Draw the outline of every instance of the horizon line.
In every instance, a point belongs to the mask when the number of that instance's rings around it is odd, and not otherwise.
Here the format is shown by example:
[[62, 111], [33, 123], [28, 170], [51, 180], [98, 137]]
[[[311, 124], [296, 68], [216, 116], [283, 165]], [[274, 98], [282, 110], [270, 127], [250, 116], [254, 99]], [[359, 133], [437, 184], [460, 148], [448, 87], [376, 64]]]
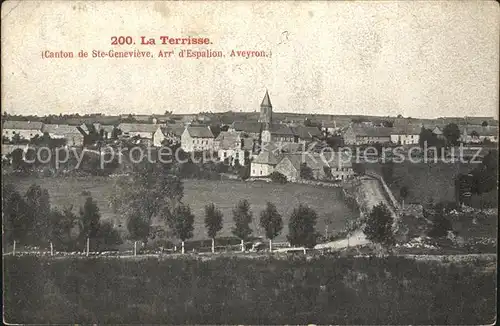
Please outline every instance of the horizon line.
[[[74, 113], [64, 112], [66, 113], [51, 113], [42, 115], [34, 114], [13, 114], [2, 110], [1, 116], [2, 120], [5, 115], [16, 117], [35, 117], [40, 118], [63, 115], [61, 116], [77, 115], [77, 113], [80, 117], [93, 116], [116, 117], [121, 117], [126, 115], [139, 116], [148, 116], [155, 117], [153, 116], [184, 115], [190, 115], [207, 114], [218, 115], [228, 113], [252, 114], [251, 113], [259, 114], [259, 111], [237, 111], [231, 110], [218, 112], [208, 111], [201, 111], [194, 113], [177, 113], [173, 111], [169, 114], [159, 113], [133, 113], [109, 114], [101, 112], [83, 113], [78, 112]], [[363, 114], [342, 114], [320, 113], [303, 113], [280, 111], [273, 111], [273, 114], [287, 114], [301, 116], [327, 116], [350, 117], [375, 117], [384, 118], [407, 119], [428, 119], [435, 120], [440, 119], [459, 118], [463, 119], [472, 118], [483, 118], [492, 119], [498, 122], [498, 118], [493, 115], [489, 116], [479, 115], [469, 116], [450, 116], [428, 117], [422, 117], [402, 116], [402, 117], [387, 115], [381, 115], [375, 114], [371, 115]]]

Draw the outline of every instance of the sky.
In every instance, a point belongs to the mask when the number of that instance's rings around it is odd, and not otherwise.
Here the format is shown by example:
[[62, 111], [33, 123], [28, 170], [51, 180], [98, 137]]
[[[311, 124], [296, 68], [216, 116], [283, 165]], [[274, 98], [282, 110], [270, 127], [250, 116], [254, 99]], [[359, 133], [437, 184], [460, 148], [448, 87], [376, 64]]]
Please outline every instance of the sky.
[[[499, 92], [499, 4], [495, 1], [369, 1], [293, 2], [252, 1], [231, 2], [77, 1], [7, 1], [2, 4], [2, 62], [2, 110], [12, 114], [103, 113], [109, 115], [128, 113], [145, 114], [162, 113], [166, 110], [181, 113], [240, 111], [257, 111], [267, 88], [275, 111], [302, 113], [382, 115], [429, 118], [447, 116], [498, 116]], [[131, 51], [151, 51], [155, 58], [94, 58], [42, 59], [43, 51], [84, 51], [100, 50]], [[213, 44], [200, 46], [162, 45], [139, 45], [140, 35], [159, 40], [159, 36], [182, 37], [208, 37]], [[157, 57], [159, 50], [178, 51], [182, 49], [223, 51], [226, 57], [197, 59]], [[252, 58], [228, 57], [231, 50], [263, 50], [269, 57]], [[111, 45], [112, 36], [131, 36], [136, 45]]]

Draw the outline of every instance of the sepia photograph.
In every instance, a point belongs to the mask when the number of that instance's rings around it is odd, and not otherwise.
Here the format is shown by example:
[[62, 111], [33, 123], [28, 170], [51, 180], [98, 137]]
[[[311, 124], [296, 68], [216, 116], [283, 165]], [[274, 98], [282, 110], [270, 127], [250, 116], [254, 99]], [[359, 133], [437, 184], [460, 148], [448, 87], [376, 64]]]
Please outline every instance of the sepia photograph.
[[497, 278], [500, 7], [498, 1], [61, 1], [8, 1], [1, 2], [2, 255], [3, 322], [9, 325], [54, 324], [270, 325], [494, 325], [497, 317]]

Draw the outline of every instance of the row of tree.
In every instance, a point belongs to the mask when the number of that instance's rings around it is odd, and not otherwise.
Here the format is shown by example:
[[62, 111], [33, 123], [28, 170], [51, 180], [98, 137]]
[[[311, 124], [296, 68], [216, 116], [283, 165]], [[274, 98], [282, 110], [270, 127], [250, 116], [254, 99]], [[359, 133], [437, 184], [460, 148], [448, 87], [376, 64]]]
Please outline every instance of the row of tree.
[[69, 251], [78, 249], [91, 242], [94, 249], [102, 250], [122, 242], [119, 233], [114, 229], [112, 224], [106, 221], [102, 221], [99, 208], [91, 196], [87, 196], [84, 204], [79, 210], [78, 216], [73, 211], [73, 207], [66, 207], [61, 210], [51, 207], [49, 192], [38, 185], [31, 185], [24, 195], [18, 192], [12, 184], [2, 185], [3, 227], [3, 239], [10, 243], [15, 242], [33, 246], [54, 246], [59, 250]]

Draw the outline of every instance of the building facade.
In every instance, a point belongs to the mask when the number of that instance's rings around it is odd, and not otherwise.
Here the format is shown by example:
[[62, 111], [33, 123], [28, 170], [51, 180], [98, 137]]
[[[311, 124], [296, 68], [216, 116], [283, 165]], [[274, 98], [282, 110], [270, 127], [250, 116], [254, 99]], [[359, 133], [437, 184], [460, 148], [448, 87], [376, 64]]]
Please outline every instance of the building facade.
[[187, 126], [181, 136], [181, 147], [185, 152], [208, 151], [214, 151], [214, 136], [212, 132], [208, 126]]
[[42, 129], [43, 125], [43, 122], [21, 121], [16, 121], [8, 120], [3, 122], [2, 129], [2, 137], [3, 137], [11, 141], [15, 135], [19, 135], [20, 139], [29, 140], [34, 137], [38, 135], [39, 136], [43, 135]]
[[222, 131], [214, 141], [214, 149], [217, 153], [220, 161], [227, 161], [229, 164], [234, 165], [239, 164], [245, 166], [249, 160], [254, 147], [254, 139], [250, 137], [246, 137], [240, 132], [226, 132]]

